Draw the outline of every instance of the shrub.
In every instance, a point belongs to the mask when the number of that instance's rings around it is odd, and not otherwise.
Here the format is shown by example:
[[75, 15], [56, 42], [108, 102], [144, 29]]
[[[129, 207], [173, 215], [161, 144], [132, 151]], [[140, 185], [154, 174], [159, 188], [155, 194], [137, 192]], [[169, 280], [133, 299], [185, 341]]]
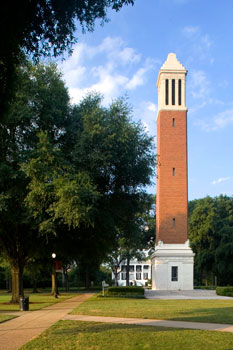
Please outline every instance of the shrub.
[[215, 290], [216, 288], [216, 286], [194, 286], [194, 289], [211, 290]]
[[107, 290], [106, 294], [110, 296], [112, 295], [116, 296], [120, 295], [121, 296], [144, 296], [144, 288], [136, 286], [131, 286], [133, 287], [109, 287]]
[[216, 289], [216, 293], [217, 295], [226, 296], [233, 297], [233, 288], [232, 286], [228, 286], [226, 287], [217, 287]]

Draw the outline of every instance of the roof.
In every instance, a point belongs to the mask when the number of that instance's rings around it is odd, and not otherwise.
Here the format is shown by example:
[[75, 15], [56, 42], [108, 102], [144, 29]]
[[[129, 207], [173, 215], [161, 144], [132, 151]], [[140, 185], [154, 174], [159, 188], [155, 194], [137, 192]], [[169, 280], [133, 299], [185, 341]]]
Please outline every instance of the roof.
[[174, 71], [172, 70], [186, 71], [186, 69], [178, 60], [175, 53], [169, 53], [167, 59], [161, 68], [161, 70], [165, 70]]

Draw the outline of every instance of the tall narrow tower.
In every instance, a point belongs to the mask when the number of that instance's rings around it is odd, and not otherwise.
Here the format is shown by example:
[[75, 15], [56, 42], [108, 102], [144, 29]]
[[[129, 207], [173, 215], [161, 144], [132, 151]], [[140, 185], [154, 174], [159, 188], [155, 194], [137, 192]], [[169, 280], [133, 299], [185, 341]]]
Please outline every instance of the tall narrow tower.
[[187, 71], [177, 59], [175, 53], [170, 53], [166, 61], [159, 72], [157, 83], [158, 91], [157, 145], [157, 184], [156, 207], [156, 241], [155, 252], [152, 261], [153, 265], [152, 270], [152, 288], [156, 290], [188, 290], [193, 289], [193, 259], [194, 255], [189, 246], [188, 235], [188, 205], [187, 164], [187, 109], [185, 101], [186, 77]]

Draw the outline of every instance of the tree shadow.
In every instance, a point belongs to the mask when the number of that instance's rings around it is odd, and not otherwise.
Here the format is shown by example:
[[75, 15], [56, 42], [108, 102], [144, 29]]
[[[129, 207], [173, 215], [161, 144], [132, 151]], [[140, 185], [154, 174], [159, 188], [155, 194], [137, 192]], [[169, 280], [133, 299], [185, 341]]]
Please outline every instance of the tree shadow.
[[181, 321], [211, 323], [232, 324], [233, 324], [233, 304], [232, 302], [232, 307], [216, 308], [199, 308], [191, 310], [187, 310], [183, 311], [180, 315], [175, 317], [169, 318], [170, 320]]

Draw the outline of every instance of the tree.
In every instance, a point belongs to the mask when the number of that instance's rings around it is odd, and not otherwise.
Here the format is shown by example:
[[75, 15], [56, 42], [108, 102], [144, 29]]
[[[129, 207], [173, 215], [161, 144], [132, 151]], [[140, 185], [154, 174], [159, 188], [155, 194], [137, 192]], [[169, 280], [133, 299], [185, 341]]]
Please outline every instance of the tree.
[[[63, 224], [68, 226], [65, 235], [70, 238], [76, 248], [77, 256], [76, 261], [80, 264], [85, 264], [88, 286], [88, 272], [93, 265], [97, 266], [105, 259], [107, 254], [113, 249], [117, 231], [130, 220], [130, 224], [134, 224], [132, 219], [139, 208], [139, 204], [144, 196], [143, 186], [150, 183], [150, 179], [153, 172], [154, 162], [152, 138], [148, 137], [141, 125], [137, 123], [133, 123], [130, 118], [130, 110], [126, 102], [122, 99], [114, 102], [108, 109], [101, 106], [101, 96], [92, 93], [78, 105], [73, 107], [73, 111], [66, 122], [66, 126], [59, 142], [60, 152], [57, 148], [52, 149], [47, 139], [42, 142], [31, 161], [26, 164], [25, 170], [30, 179], [27, 202], [34, 213], [38, 217], [42, 214], [43, 220], [40, 226], [43, 230], [59, 232], [62, 218]], [[71, 187], [71, 177], [67, 173], [80, 179], [89, 179], [79, 188], [84, 190], [87, 185], [93, 186], [94, 202], [90, 191], [86, 198], [90, 200], [91, 208], [91, 221], [87, 222], [73, 219], [83, 210], [72, 205], [67, 205], [66, 200], [72, 192], [68, 191], [61, 198], [65, 201], [60, 203], [60, 194], [64, 188]], [[56, 165], [60, 153], [66, 160], [60, 168]], [[46, 146], [46, 154], [42, 155]], [[85, 203], [84, 210], [89, 203]]]
[[[115, 239], [124, 226], [128, 225], [133, 230], [132, 225], [135, 226], [134, 220], [144, 199], [146, 196], [143, 189], [145, 185], [150, 183], [154, 168], [155, 162], [155, 157], [153, 153], [153, 139], [147, 135], [140, 123], [135, 123], [131, 121], [131, 110], [127, 103], [124, 99], [120, 99], [113, 102], [108, 109], [101, 107], [101, 96], [94, 94], [87, 97], [79, 105], [74, 107], [70, 125], [67, 130], [67, 134], [69, 138], [64, 140], [64, 152], [70, 156], [70, 160], [77, 169], [83, 169], [88, 173], [100, 194], [98, 202], [98, 215], [96, 215], [96, 223], [93, 229], [94, 244], [98, 244], [96, 239], [102, 236], [98, 251], [101, 252], [101, 246], [105, 254], [114, 249]], [[98, 234], [98, 227], [102, 230]]]
[[72, 45], [77, 41], [76, 32], [80, 27], [83, 32], [86, 30], [93, 31], [96, 18], [102, 20], [102, 24], [107, 21], [107, 9], [111, 8], [117, 12], [124, 5], [134, 4], [134, 0], [91, 0], [79, 1], [71, 0], [67, 1], [61, 0], [24, 0], [17, 2], [11, 0], [1, 2], [0, 9], [0, 102], [0, 117], [8, 105], [14, 85], [14, 80], [16, 72], [16, 68], [20, 62], [22, 52], [26, 53], [37, 59], [42, 56], [48, 56], [52, 55], [55, 57], [63, 54], [65, 50], [72, 51]]
[[[12, 302], [17, 303], [20, 295], [23, 295], [23, 289], [22, 278], [24, 267], [27, 262], [34, 254], [39, 244], [35, 244], [36, 240], [41, 240], [38, 229], [37, 223], [33, 218], [32, 213], [24, 201], [27, 195], [28, 178], [21, 165], [30, 159], [32, 151], [35, 147], [37, 140], [36, 134], [41, 130], [45, 129], [52, 139], [54, 144], [58, 143], [62, 130], [61, 119], [65, 122], [68, 111], [68, 94], [63, 82], [61, 84], [60, 74], [56, 70], [54, 65], [45, 66], [41, 65], [34, 65], [24, 60], [24, 64], [17, 68], [17, 78], [15, 82], [17, 88], [17, 92], [14, 100], [11, 104], [7, 114], [0, 126], [0, 210], [1, 214], [0, 219], [0, 244], [7, 259], [11, 265], [12, 279]], [[49, 101], [53, 102], [51, 105]]]
[[208, 278], [210, 274], [217, 277], [219, 284], [227, 284], [231, 283], [232, 279], [233, 265], [228, 262], [232, 260], [233, 238], [233, 198], [221, 195], [218, 197], [213, 198], [209, 197], [189, 202], [189, 235], [191, 247], [196, 255], [195, 258], [195, 274], [197, 279], [201, 282], [204, 274], [207, 283]]
[[119, 268], [121, 263], [124, 261], [126, 262], [126, 285], [129, 285], [130, 260], [135, 258], [139, 260], [144, 260], [146, 250], [151, 254], [154, 249], [156, 231], [155, 218], [155, 196], [144, 193], [141, 193], [140, 198], [136, 198], [136, 202], [134, 203], [134, 207], [132, 207], [133, 202], [131, 198], [124, 209], [124, 215], [117, 238], [115, 242], [114, 250], [108, 255], [107, 262], [111, 268], [114, 275], [115, 285], [117, 285], [117, 278], [120, 272]]
[[[0, 225], [0, 243], [11, 265], [13, 277], [12, 301], [17, 303], [20, 294], [23, 294], [22, 277], [24, 267], [38, 246], [34, 241], [44, 239], [44, 235], [48, 241], [55, 235], [59, 241], [66, 237], [70, 238], [70, 245], [77, 246], [80, 259], [88, 263], [100, 263], [113, 247], [114, 238], [117, 228], [121, 226], [128, 203], [133, 208], [143, 193], [143, 187], [149, 184], [154, 166], [153, 143], [140, 124], [131, 121], [129, 105], [122, 99], [116, 101], [108, 108], [102, 107], [100, 95], [90, 95], [77, 106], [70, 107], [67, 91], [55, 66], [34, 65], [26, 61], [17, 71], [17, 97], [11, 105], [5, 120], [0, 126], [1, 165], [0, 170], [0, 208], [1, 212]], [[65, 256], [67, 247], [63, 246]]]

